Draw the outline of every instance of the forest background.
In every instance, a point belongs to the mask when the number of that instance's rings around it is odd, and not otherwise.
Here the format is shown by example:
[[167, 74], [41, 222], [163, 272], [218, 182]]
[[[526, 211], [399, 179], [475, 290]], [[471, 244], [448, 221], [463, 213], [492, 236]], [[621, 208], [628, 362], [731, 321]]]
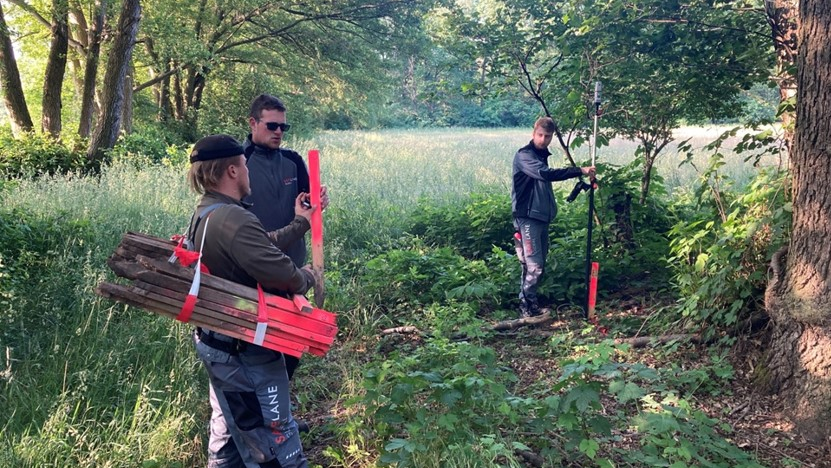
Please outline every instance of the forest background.
[[[810, 291], [808, 306], [787, 298], [805, 257], [825, 259], [809, 241], [798, 257], [783, 250], [811, 226], [821, 232], [822, 218], [800, 225], [800, 161], [828, 163], [802, 147], [797, 119], [825, 128], [799, 91], [821, 89], [828, 58], [809, 47], [826, 42], [831, 15], [821, 1], [771, 0], [346, 1], [328, 2], [76, 0], [0, 1], [0, 85], [7, 115], [0, 133], [0, 230], [0, 301], [2, 308], [0, 399], [10, 418], [0, 426], [0, 463], [4, 466], [204, 466], [207, 382], [190, 349], [187, 326], [96, 297], [96, 284], [112, 277], [105, 260], [128, 229], [165, 237], [180, 231], [196, 200], [184, 187], [188, 147], [199, 136], [220, 132], [245, 137], [248, 103], [261, 92], [276, 94], [288, 104], [292, 148], [322, 150], [324, 179], [334, 198], [326, 217], [327, 309], [339, 313], [339, 343], [325, 359], [307, 359], [294, 385], [297, 415], [314, 423], [304, 442], [313, 465], [326, 466], [826, 466], [830, 397], [826, 346], [804, 346], [806, 337], [826, 344], [828, 281]], [[598, 324], [583, 322], [587, 209], [584, 194], [574, 203], [562, 202], [572, 184], [557, 184], [561, 212], [552, 230], [552, 260], [541, 289], [553, 313], [540, 327], [497, 333], [492, 324], [515, 318], [519, 265], [512, 253], [509, 161], [539, 115], [550, 115], [557, 123], [552, 166], [588, 163], [596, 80], [604, 84], [597, 146], [600, 181], [591, 256], [602, 264]], [[647, 351], [624, 339], [652, 335]], [[386, 333], [405, 324], [417, 333]]]

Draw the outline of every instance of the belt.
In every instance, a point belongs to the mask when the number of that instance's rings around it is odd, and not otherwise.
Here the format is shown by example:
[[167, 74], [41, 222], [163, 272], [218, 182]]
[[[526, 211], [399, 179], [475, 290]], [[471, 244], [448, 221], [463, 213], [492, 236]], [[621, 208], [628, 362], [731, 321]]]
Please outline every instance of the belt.
[[224, 340], [219, 339], [213, 336], [213, 332], [204, 330], [197, 328], [198, 339], [210, 347], [227, 353], [233, 355], [237, 355], [241, 352], [245, 351], [248, 343], [238, 339]]

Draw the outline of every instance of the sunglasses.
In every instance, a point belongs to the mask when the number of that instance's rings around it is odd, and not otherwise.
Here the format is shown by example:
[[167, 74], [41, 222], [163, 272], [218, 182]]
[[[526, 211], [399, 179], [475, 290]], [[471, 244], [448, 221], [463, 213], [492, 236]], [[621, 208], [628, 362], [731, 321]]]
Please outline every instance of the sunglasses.
[[281, 131], [286, 132], [291, 128], [291, 125], [287, 123], [269, 122], [265, 122], [265, 124], [266, 128], [270, 131], [275, 131], [279, 128]]

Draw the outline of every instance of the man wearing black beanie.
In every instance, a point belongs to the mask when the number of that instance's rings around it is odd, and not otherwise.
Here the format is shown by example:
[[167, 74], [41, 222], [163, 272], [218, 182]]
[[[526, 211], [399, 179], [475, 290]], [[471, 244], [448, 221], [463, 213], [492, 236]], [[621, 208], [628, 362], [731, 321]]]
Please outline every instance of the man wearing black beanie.
[[[195, 336], [196, 351], [210, 377], [210, 399], [212, 410], [208, 451], [208, 468], [254, 467], [273, 468], [304, 468], [308, 465], [302, 449], [296, 423], [291, 414], [288, 374], [284, 354], [260, 346], [238, 340], [214, 331], [197, 329]], [[188, 236], [195, 249], [202, 251], [202, 261], [213, 275], [251, 287], [262, 286], [264, 290], [273, 293], [302, 294], [314, 286], [315, 275], [309, 266], [298, 268], [289, 257], [273, 245], [261, 223], [243, 204], [242, 199], [251, 193], [248, 170], [242, 147], [234, 138], [227, 135], [211, 135], [198, 141], [191, 152], [188, 179], [193, 190], [203, 195], [189, 225]]]

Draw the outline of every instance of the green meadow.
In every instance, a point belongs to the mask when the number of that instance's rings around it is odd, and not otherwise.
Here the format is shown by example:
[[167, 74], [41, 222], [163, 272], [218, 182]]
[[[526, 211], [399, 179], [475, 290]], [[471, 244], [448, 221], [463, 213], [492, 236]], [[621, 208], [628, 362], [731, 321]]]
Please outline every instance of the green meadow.
[[[153, 314], [102, 299], [93, 293], [99, 281], [114, 279], [105, 262], [125, 231], [137, 231], [165, 237], [182, 231], [197, 200], [185, 184], [186, 166], [173, 164], [139, 164], [118, 161], [93, 176], [63, 175], [0, 182], [3, 216], [0, 231], [10, 249], [0, 256], [0, 406], [0, 467], [204, 467], [208, 409], [206, 377], [190, 346], [190, 327]], [[357, 276], [366, 260], [404, 244], [420, 246], [409, 236], [413, 216], [426, 200], [435, 205], [462, 203], [472, 194], [508, 196], [513, 153], [530, 139], [530, 129], [451, 129], [324, 132], [312, 139], [291, 141], [289, 145], [302, 153], [314, 147], [322, 151], [322, 181], [330, 188], [331, 205], [324, 215], [329, 294], [327, 308], [339, 314], [341, 333], [332, 351], [323, 359], [307, 358], [293, 387], [298, 416], [316, 415], [317, 428], [303, 440], [313, 466], [377, 466], [380, 453], [389, 440], [403, 440], [401, 435], [385, 438], [373, 428], [389, 427], [353, 404], [372, 388], [365, 382], [367, 366], [374, 361], [378, 329], [406, 322], [406, 309], [443, 321], [453, 316], [440, 301], [424, 307], [385, 304], [383, 291], [362, 286]], [[683, 164], [674, 145], [661, 154], [655, 166], [670, 196], [690, 191], [699, 179], [695, 167]], [[492, 459], [492, 466], [522, 466], [512, 455], [517, 445], [500, 446], [509, 435], [497, 434], [491, 440], [474, 434], [483, 446], [443, 466], [489, 466], [480, 460]], [[615, 140], [597, 150], [597, 164], [626, 165], [634, 159], [634, 143]], [[723, 171], [737, 180], [748, 180], [756, 171], [738, 155], [727, 154]], [[692, 137], [693, 147], [701, 148], [725, 129], [681, 129], [679, 138]], [[514, 264], [506, 258], [506, 274], [486, 284], [512, 291]], [[511, 317], [510, 307], [502, 303], [489, 309], [499, 318]], [[464, 263], [473, 272], [496, 270], [491, 264]], [[581, 165], [590, 159], [587, 145], [574, 151]], [[554, 357], [562, 357], [570, 341], [552, 345]], [[552, 144], [551, 166], [566, 163]], [[708, 155], [702, 151], [696, 167], [706, 167]], [[561, 198], [571, 189], [571, 182], [558, 186]], [[489, 356], [467, 354], [460, 363]], [[467, 309], [471, 321], [486, 319]], [[591, 443], [576, 452], [588, 457]], [[521, 411], [496, 405], [497, 411]], [[539, 402], [547, 396], [538, 388]], [[438, 446], [425, 442], [428, 452]], [[501, 382], [502, 374], [489, 377]]]

